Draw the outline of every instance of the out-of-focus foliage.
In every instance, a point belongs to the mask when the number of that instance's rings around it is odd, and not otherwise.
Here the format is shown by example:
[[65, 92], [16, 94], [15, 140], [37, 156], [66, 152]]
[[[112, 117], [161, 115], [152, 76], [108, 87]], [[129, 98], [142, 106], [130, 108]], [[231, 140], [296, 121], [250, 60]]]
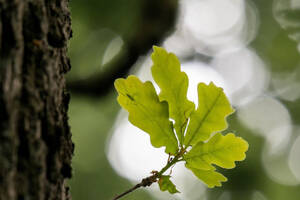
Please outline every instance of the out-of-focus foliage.
[[[180, 59], [184, 65], [205, 69], [205, 73], [191, 73], [196, 77], [207, 77], [209, 70], [216, 70], [234, 91], [229, 96], [233, 100], [236, 113], [228, 117], [229, 125], [229, 132], [238, 133], [249, 142], [250, 148], [247, 154], [247, 159], [239, 164], [235, 169], [227, 171], [220, 170], [230, 181], [224, 183], [222, 188], [204, 190], [203, 186], [188, 182], [188, 176], [181, 176], [181, 181], [172, 180], [177, 186], [181, 193], [176, 193], [174, 199], [197, 200], [205, 199], [210, 200], [258, 200], [262, 199], [277, 200], [287, 199], [292, 200], [298, 200], [300, 195], [300, 168], [298, 156], [300, 152], [299, 148], [300, 124], [300, 72], [299, 35], [300, 9], [298, 0], [284, 0], [264, 1], [260, 0], [238, 1], [245, 4], [245, 16], [237, 16], [238, 19], [244, 19], [247, 23], [241, 28], [232, 25], [232, 32], [228, 30], [211, 36], [209, 31], [214, 27], [220, 31], [217, 21], [226, 24], [226, 16], [217, 18], [210, 22], [204, 21], [216, 12], [221, 13], [231, 9], [225, 5], [232, 0], [217, 1], [213, 0], [185, 0], [180, 3], [190, 2], [189, 9], [211, 11], [207, 13], [202, 12], [190, 13], [183, 21], [180, 14], [174, 37], [167, 39], [166, 44], [175, 41], [168, 50], [180, 53]], [[115, 92], [111, 91], [106, 95], [102, 96], [72, 93], [69, 116], [75, 147], [75, 153], [73, 165], [73, 177], [70, 182], [72, 196], [74, 200], [89, 199], [89, 200], [110, 199], [118, 193], [131, 187], [137, 180], [128, 181], [125, 177], [133, 176], [125, 164], [127, 159], [136, 166], [145, 166], [145, 160], [129, 160], [124, 154], [137, 153], [121, 142], [115, 152], [116, 159], [123, 161], [113, 166], [108, 161], [106, 154], [109, 150], [109, 141], [113, 139], [112, 130], [116, 130], [114, 122], [119, 110], [117, 105]], [[140, 6], [144, 1], [129, 1], [119, 0], [105, 1], [91, 0], [87, 1], [75, 0], [69, 2], [72, 11], [73, 37], [70, 43], [70, 53], [72, 68], [68, 76], [69, 82], [78, 81], [109, 70], [114, 60], [126, 54], [125, 49], [128, 38], [138, 42], [140, 38], [132, 38], [138, 30], [142, 35], [149, 32], [137, 27], [142, 15], [147, 15], [151, 20], [153, 12], [145, 13]], [[247, 49], [239, 46], [231, 51], [216, 55], [215, 53], [227, 47], [228, 43], [222, 44], [224, 38], [236, 36], [238, 31], [246, 35], [244, 39]], [[204, 34], [192, 35], [178, 42], [177, 38], [183, 35], [189, 34], [193, 31], [181, 26], [187, 20], [194, 19], [197, 13], [202, 14], [202, 18], [195, 19], [195, 23], [201, 22], [201, 27], [193, 26], [198, 32], [204, 31]], [[153, 196], [143, 190], [139, 190], [123, 199], [138, 200], [173, 199], [167, 196]], [[196, 192], [184, 197], [186, 183]], [[149, 21], [143, 25], [150, 28], [162, 29]], [[202, 3], [205, 7], [192, 6], [192, 2]], [[208, 3], [214, 4], [214, 8], [210, 10]], [[238, 15], [238, 12], [229, 12], [230, 15]], [[181, 169], [174, 167], [173, 174]], [[127, 134], [123, 125], [121, 133]], [[230, 19], [228, 25], [235, 24]], [[133, 174], [141, 174], [136, 169]], [[247, 66], [252, 66], [249, 72]], [[245, 30], [245, 26], [252, 27]], [[229, 44], [236, 42], [230, 40]], [[125, 146], [129, 151], [124, 151]], [[150, 193], [156, 195], [155, 191]]]
[[72, 59], [72, 69], [68, 76], [69, 80], [72, 81], [78, 79], [84, 79], [96, 73], [100, 73], [107, 70], [107, 66], [112, 59], [120, 54], [122, 54], [124, 42], [130, 39], [137, 30], [137, 25], [141, 16], [140, 9], [142, 2], [138, 0], [126, 1], [120, 0], [106, 1], [90, 0], [86, 1], [82, 0], [75, 0], [71, 2], [72, 21], [73, 35], [69, 52], [69, 54]]

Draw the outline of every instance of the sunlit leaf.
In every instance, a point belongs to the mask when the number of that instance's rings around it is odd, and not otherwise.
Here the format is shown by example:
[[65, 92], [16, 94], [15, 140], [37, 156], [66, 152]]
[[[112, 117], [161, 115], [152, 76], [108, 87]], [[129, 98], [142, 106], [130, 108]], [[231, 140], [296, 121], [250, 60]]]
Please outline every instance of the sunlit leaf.
[[248, 143], [240, 137], [236, 137], [232, 132], [224, 136], [218, 133], [212, 137], [207, 143], [200, 142], [191, 149], [184, 157], [185, 161], [187, 162], [190, 167], [199, 169], [204, 170], [213, 170], [216, 168], [211, 165], [215, 164], [223, 168], [231, 169], [235, 167], [235, 161], [240, 161], [244, 160], [246, 156], [245, 153], [248, 149]]
[[222, 185], [221, 182], [226, 182], [227, 180], [227, 178], [221, 174], [213, 170], [205, 170], [197, 169], [192, 167], [187, 164], [186, 163], [186, 167], [191, 170], [194, 174], [196, 176], [201, 180], [210, 188], [212, 188], [216, 186], [220, 186]]
[[[224, 136], [219, 132], [225, 130], [227, 127], [226, 117], [234, 112], [222, 88], [215, 86], [212, 82], [208, 85], [201, 83], [198, 84], [198, 107], [195, 111], [194, 103], [187, 99], [188, 79], [187, 75], [180, 70], [180, 62], [176, 56], [159, 47], [153, 47], [154, 51], [152, 55], [153, 64], [152, 69], [152, 76], [160, 88], [160, 92], [159, 97], [156, 93], [152, 83], [148, 81], [144, 83], [134, 76], [130, 76], [126, 79], [119, 79], [115, 81], [115, 86], [119, 94], [118, 101], [129, 113], [129, 121], [133, 124], [149, 134], [152, 145], [156, 147], [166, 147], [166, 153], [170, 153], [168, 161], [164, 168], [152, 176], [155, 183], [158, 176], [159, 178], [158, 183], [161, 191], [168, 191], [172, 194], [178, 192], [175, 186], [170, 180], [170, 176], [163, 175], [167, 170], [178, 162], [185, 161], [185, 166], [189, 169], [210, 188], [223, 185], [221, 183], [228, 180], [220, 173], [216, 171], [215, 165], [228, 169], [235, 167], [235, 162], [244, 160], [246, 156], [245, 153], [248, 149], [248, 143], [240, 137], [236, 137], [232, 132]], [[174, 128], [170, 118], [175, 121]], [[177, 138], [176, 137], [173, 129], [176, 130]], [[178, 144], [177, 137], [179, 141], [180, 147]], [[192, 146], [191, 150], [188, 146]]]
[[161, 176], [158, 182], [159, 186], [161, 191], [167, 191], [172, 194], [177, 193], [179, 193], [179, 191], [177, 190], [175, 185], [171, 182], [170, 177], [171, 176]]
[[170, 114], [170, 117], [176, 121], [174, 127], [179, 140], [181, 145], [183, 142], [184, 133], [188, 120], [189, 116], [195, 107], [194, 103], [187, 99], [188, 79], [186, 73], [180, 70], [180, 62], [178, 58], [172, 53], [168, 53], [165, 49], [155, 46], [153, 46], [154, 51], [151, 56], [153, 62], [152, 71], [152, 75], [155, 81], [161, 89], [159, 96], [160, 100], [164, 100], [168, 102]]
[[205, 141], [210, 137], [212, 133], [218, 132], [226, 129], [227, 127], [226, 117], [230, 114], [234, 112], [234, 110], [231, 106], [225, 94], [224, 93], [222, 88], [216, 86], [211, 82], [208, 86], [204, 83], [198, 83], [198, 109], [191, 114], [190, 121], [184, 141], [184, 145], [194, 145], [201, 141]]
[[166, 146], [166, 153], [175, 154], [178, 148], [178, 143], [174, 133], [172, 124], [169, 120], [168, 106], [166, 102], [160, 102], [152, 83], [148, 81], [144, 83], [140, 81], [137, 77], [132, 75], [125, 79], [117, 79], [115, 82], [115, 88], [119, 94], [118, 99], [119, 104], [129, 112], [129, 121], [134, 125], [138, 127], [149, 134], [151, 142], [154, 147], [159, 147]]

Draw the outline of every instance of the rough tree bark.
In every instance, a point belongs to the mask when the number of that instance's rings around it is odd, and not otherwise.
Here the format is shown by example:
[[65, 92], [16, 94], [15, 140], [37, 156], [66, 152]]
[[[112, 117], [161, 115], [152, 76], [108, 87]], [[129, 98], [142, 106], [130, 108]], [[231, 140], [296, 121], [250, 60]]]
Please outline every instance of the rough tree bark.
[[69, 96], [65, 89], [65, 82], [64, 75], [70, 68], [69, 60], [66, 55], [67, 49], [67, 41], [71, 37], [70, 16], [67, 0], [0, 0], [0, 200], [54, 200], [70, 199], [66, 179], [71, 177], [71, 159], [73, 152], [73, 147], [67, 113]]

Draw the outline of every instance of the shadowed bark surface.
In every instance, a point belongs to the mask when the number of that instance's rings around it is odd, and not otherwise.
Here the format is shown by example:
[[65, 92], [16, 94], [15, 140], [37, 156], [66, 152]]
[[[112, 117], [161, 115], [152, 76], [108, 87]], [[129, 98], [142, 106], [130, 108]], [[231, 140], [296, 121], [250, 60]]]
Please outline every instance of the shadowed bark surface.
[[65, 80], [64, 75], [70, 68], [69, 60], [67, 56], [67, 41], [71, 37], [70, 16], [67, 0], [0, 0], [0, 200], [52, 200], [70, 199], [66, 179], [71, 177], [71, 159], [73, 152], [73, 147], [67, 114], [69, 99], [69, 95], [65, 90]]

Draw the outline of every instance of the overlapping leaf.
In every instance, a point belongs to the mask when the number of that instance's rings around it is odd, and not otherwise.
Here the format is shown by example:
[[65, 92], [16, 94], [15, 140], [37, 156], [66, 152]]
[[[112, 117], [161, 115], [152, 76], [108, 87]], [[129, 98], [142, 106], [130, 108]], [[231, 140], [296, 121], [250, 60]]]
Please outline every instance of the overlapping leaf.
[[184, 141], [184, 144], [187, 146], [196, 144], [200, 141], [205, 141], [210, 137], [212, 133], [221, 131], [226, 129], [227, 127], [226, 117], [230, 114], [234, 112], [234, 110], [231, 106], [226, 96], [223, 91], [223, 89], [216, 86], [211, 82], [208, 86], [204, 83], [198, 83], [198, 109], [191, 114], [190, 121]]
[[186, 167], [192, 171], [195, 175], [196, 176], [201, 180], [210, 188], [212, 188], [216, 186], [220, 186], [222, 185], [221, 182], [226, 182], [227, 180], [227, 178], [221, 174], [213, 170], [205, 170], [197, 169], [192, 167], [187, 164], [186, 163]]
[[218, 133], [212, 137], [207, 143], [200, 142], [191, 149], [184, 157], [185, 161], [187, 162], [190, 167], [199, 169], [204, 170], [215, 170], [215, 167], [211, 164], [215, 164], [223, 168], [231, 169], [235, 167], [235, 161], [240, 161], [244, 160], [246, 156], [245, 153], [248, 148], [248, 143], [240, 137], [236, 137], [232, 132], [224, 136]]
[[171, 176], [161, 176], [159, 180], [158, 181], [159, 186], [161, 191], [167, 191], [172, 194], [180, 192], [176, 189], [176, 186], [171, 182], [170, 177]]
[[191, 113], [194, 109], [194, 103], [188, 100], [187, 98], [188, 82], [188, 78], [186, 74], [180, 70], [180, 63], [177, 57], [173, 53], [169, 53], [164, 49], [159, 47], [153, 46], [154, 51], [151, 57], [152, 57], [153, 65], [151, 69], [152, 71], [152, 75], [155, 81], [161, 89], [159, 96], [161, 101], [164, 100], [168, 102], [169, 107], [170, 117], [175, 120], [175, 125], [174, 125], [180, 144], [184, 143], [183, 142], [184, 133], [188, 119]]
[[144, 83], [140, 81], [136, 76], [130, 76], [126, 79], [117, 79], [115, 82], [115, 87], [119, 93], [118, 100], [119, 104], [129, 112], [129, 121], [134, 125], [138, 127], [146, 132], [150, 135], [151, 142], [154, 147], [159, 147], [166, 146], [166, 153], [175, 154], [178, 148], [178, 143], [174, 133], [172, 124], [169, 120], [168, 106], [166, 102], [160, 102], [159, 99], [151, 82], [148, 81]]

